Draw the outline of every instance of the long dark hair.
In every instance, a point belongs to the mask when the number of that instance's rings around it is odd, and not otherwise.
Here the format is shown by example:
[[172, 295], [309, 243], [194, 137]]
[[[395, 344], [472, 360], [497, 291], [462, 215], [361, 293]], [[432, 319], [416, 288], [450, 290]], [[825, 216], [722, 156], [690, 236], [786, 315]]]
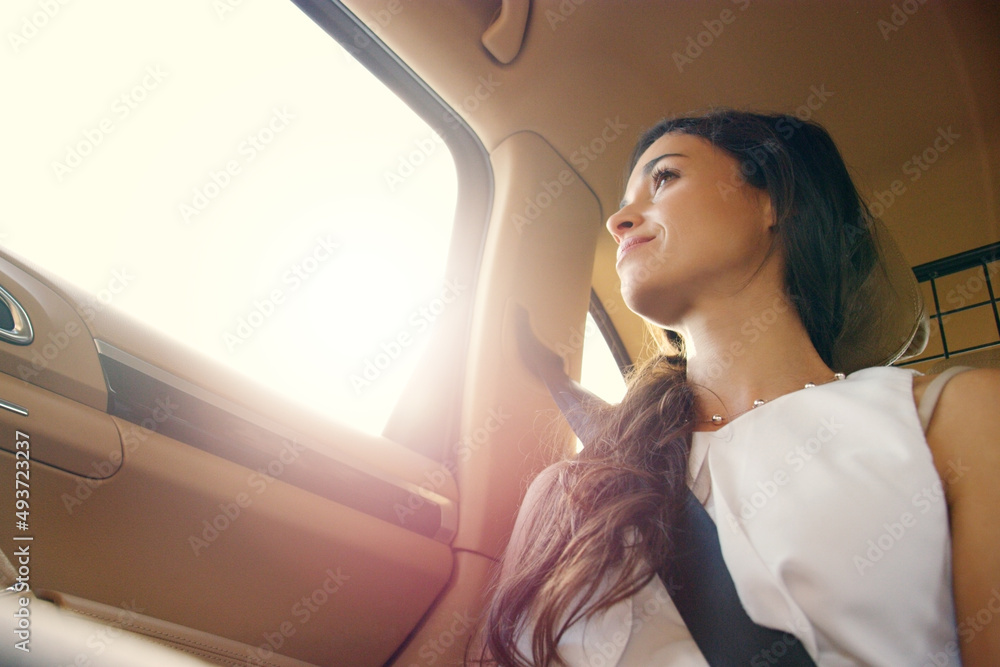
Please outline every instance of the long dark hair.
[[[685, 377], [683, 346], [674, 344], [636, 370], [629, 376], [626, 396], [619, 405], [598, 408], [599, 433], [577, 458], [557, 464], [545, 474], [530, 509], [522, 510], [521, 529], [529, 538], [512, 542], [504, 556], [505, 564], [485, 613], [482, 646], [485, 662], [508, 666], [561, 664], [556, 647], [562, 634], [576, 620], [593, 615], [636, 593], [674, 553], [673, 518], [681, 511], [695, 410], [695, 396]], [[785, 259], [785, 288], [819, 355], [828, 366], [835, 367], [834, 350], [847, 322], [856, 316], [851, 298], [879, 261], [870, 216], [831, 137], [821, 126], [786, 115], [769, 115], [722, 109], [699, 115], [665, 119], [644, 133], [634, 149], [628, 170], [632, 170], [643, 152], [664, 134], [674, 132], [701, 137], [735, 158], [746, 183], [769, 194], [777, 225], [776, 241]], [[516, 647], [518, 636], [531, 629], [531, 656], [521, 655]]]

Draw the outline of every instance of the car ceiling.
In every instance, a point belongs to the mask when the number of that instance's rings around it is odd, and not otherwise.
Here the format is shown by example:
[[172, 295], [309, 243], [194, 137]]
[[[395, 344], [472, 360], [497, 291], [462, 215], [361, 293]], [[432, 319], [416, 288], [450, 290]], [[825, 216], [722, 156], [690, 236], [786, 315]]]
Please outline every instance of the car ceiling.
[[[617, 209], [623, 182], [623, 168], [636, 135], [665, 115], [722, 106], [793, 113], [819, 121], [833, 133], [863, 195], [886, 206], [882, 216], [911, 266], [996, 242], [1000, 236], [997, 206], [1000, 154], [998, 65], [1000, 61], [1000, 6], [993, 3], [871, 0], [811, 1], [716, 0], [712, 2], [573, 0], [532, 2], [521, 49], [511, 64], [501, 65], [481, 44], [481, 37], [500, 11], [500, 1], [347, 0], [345, 4], [467, 121], [490, 152], [514, 132], [536, 132], [573, 167], [600, 201], [602, 219]], [[602, 234], [595, 262], [594, 287], [606, 305], [619, 299], [611, 237]], [[614, 321], [629, 348], [638, 350], [641, 328], [625, 314]], [[911, 161], [926, 152], [925, 169]]]

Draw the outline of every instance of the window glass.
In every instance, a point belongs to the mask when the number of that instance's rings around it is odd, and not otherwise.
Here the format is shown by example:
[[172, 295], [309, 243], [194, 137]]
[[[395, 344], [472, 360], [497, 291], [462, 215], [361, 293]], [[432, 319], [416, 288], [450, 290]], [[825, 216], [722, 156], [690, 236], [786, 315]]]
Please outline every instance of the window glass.
[[611, 351], [597, 324], [589, 312], [587, 316], [582, 354], [581, 385], [604, 400], [610, 403], [619, 403], [625, 395], [626, 388], [624, 379]]
[[1, 76], [8, 128], [2, 137], [4, 197], [0, 201], [0, 245], [93, 294], [81, 308], [97, 312], [112, 305], [235, 369], [330, 416], [374, 433], [382, 429], [453, 286], [442, 281], [457, 195], [454, 162], [439, 137], [401, 101], [290, 2], [180, 0], [164, 3], [104, 0], [75, 3], [8, 0], [0, 11], [9, 30]]
[[[609, 403], [619, 403], [625, 395], [626, 387], [622, 374], [606, 341], [593, 317], [588, 312], [586, 322], [582, 355], [581, 378], [580, 385]], [[581, 441], [577, 439], [577, 452], [583, 449]]]

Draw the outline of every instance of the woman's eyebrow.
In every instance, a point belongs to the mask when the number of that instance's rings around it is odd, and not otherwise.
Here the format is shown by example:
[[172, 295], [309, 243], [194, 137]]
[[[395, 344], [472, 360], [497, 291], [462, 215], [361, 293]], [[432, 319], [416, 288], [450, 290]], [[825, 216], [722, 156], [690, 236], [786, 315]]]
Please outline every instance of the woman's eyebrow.
[[[686, 155], [678, 153], [665, 153], [647, 162], [642, 169], [642, 174], [644, 178], [649, 176], [658, 162], [664, 158], [669, 157], [690, 157]], [[629, 204], [627, 198], [620, 201], [619, 209], [623, 208]]]
[[644, 177], [648, 177], [652, 172], [657, 163], [664, 158], [669, 157], [688, 157], [687, 155], [678, 153], [668, 153], [659, 156], [647, 162], [642, 169], [642, 173]]

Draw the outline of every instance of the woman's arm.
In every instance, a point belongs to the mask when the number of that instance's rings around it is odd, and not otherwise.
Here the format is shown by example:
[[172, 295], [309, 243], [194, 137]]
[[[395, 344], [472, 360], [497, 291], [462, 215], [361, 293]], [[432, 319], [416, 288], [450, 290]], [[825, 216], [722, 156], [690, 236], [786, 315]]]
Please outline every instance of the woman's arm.
[[959, 374], [946, 385], [926, 436], [937, 468], [945, 487], [950, 516], [953, 556], [954, 590], [962, 660], [965, 666], [996, 665], [1000, 655], [1000, 370], [981, 369]]

